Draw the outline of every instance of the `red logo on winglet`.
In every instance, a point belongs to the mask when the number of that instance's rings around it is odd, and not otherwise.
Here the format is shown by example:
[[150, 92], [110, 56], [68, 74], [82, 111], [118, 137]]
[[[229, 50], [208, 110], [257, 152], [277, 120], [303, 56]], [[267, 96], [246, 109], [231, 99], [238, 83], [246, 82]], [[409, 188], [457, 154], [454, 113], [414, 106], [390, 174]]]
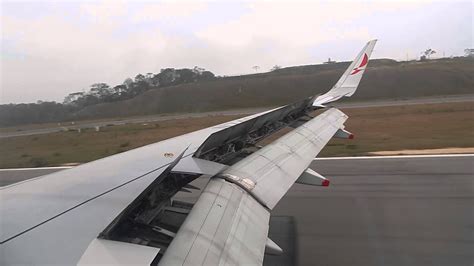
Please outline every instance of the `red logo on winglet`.
[[352, 73], [349, 75], [353, 75], [363, 70], [362, 68], [366, 66], [368, 62], [368, 58], [367, 54], [364, 54], [363, 60], [362, 61], [358, 67], [354, 68]]

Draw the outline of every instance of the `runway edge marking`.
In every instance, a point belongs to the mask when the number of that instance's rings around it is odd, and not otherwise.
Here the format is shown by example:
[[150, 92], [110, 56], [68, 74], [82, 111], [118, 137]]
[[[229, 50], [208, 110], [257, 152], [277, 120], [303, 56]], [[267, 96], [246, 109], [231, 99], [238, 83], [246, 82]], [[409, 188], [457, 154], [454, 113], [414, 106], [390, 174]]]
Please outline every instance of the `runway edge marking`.
[[430, 155], [403, 155], [381, 156], [365, 156], [343, 157], [332, 157], [314, 158], [313, 161], [326, 160], [350, 160], [369, 159], [395, 159], [400, 158], [398, 159], [415, 158], [439, 158], [460, 157], [474, 157], [474, 154], [432, 154]]
[[20, 171], [37, 170], [44, 170], [61, 169], [69, 169], [74, 167], [72, 166], [59, 166], [57, 167], [40, 167], [34, 168], [36, 167], [28, 168], [10, 168], [0, 169], [0, 171]]
[[[323, 160], [347, 160], [370, 159], [385, 159], [408, 158], [432, 158], [455, 157], [474, 157], [474, 154], [435, 154], [433, 155], [403, 155], [381, 156], [365, 156], [343, 157], [318, 157], [313, 159], [314, 161]], [[38, 170], [42, 170], [65, 169], [69, 169], [75, 166], [60, 166], [58, 167], [49, 167], [27, 168], [10, 168], [0, 169], [0, 171], [19, 171]]]

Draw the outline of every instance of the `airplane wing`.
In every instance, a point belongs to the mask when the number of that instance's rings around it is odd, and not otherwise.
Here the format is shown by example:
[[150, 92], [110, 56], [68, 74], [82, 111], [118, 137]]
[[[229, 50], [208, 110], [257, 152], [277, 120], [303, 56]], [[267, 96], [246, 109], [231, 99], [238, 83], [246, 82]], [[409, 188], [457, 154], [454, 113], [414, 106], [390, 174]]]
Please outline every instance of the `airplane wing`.
[[[107, 264], [162, 265], [262, 264], [264, 253], [279, 253], [283, 251], [267, 237], [270, 212], [294, 182], [315, 185], [328, 185], [328, 180], [308, 168], [311, 161], [332, 137], [350, 137], [343, 124], [348, 117], [336, 109], [330, 109], [313, 118], [310, 113], [325, 103], [353, 94], [363, 73], [375, 41], [370, 41], [343, 75], [348, 76], [322, 97], [310, 97], [298, 102], [173, 138], [89, 163], [67, 170], [0, 188], [0, 213], [1, 217], [0, 238], [0, 265], [34, 264], [89, 265]], [[211, 178], [195, 204], [174, 199], [177, 192], [195, 190], [189, 183], [203, 175]], [[258, 149], [257, 142], [285, 127], [297, 128], [263, 148]]]
[[161, 260], [159, 265], [262, 265], [265, 249], [269, 252], [282, 252], [274, 242], [267, 238], [270, 212], [293, 184], [306, 170], [313, 159], [338, 130], [342, 128], [347, 116], [337, 109], [330, 109], [277, 140], [252, 154], [226, 169], [211, 180], [187, 218]]

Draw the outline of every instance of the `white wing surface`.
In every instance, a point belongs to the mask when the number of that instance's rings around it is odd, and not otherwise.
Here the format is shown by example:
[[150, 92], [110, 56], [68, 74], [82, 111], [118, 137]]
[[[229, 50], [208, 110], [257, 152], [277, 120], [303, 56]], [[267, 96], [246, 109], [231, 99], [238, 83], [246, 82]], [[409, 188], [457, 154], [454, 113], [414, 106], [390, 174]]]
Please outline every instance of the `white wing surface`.
[[162, 259], [159, 265], [262, 265], [264, 252], [267, 241], [268, 225], [271, 210], [285, 194], [302, 173], [307, 169], [314, 158], [338, 130], [342, 128], [347, 116], [337, 109], [330, 109], [277, 140], [228, 168], [212, 179], [204, 192], [201, 196]]
[[324, 104], [335, 101], [343, 97], [347, 97], [352, 96], [355, 92], [368, 65], [369, 60], [377, 40], [370, 40], [365, 46], [354, 60], [349, 66], [344, 73], [330, 91], [322, 95], [318, 96], [315, 100], [313, 104], [315, 106], [324, 106]]
[[261, 265], [263, 261], [265, 246], [267, 239], [268, 228], [270, 213], [248, 193], [236, 185], [219, 178], [211, 180], [202, 194], [161, 260], [159, 265]]
[[[225, 170], [221, 176], [230, 181], [238, 183], [262, 203], [266, 208], [273, 209], [278, 202], [285, 194], [303, 172], [307, 169], [311, 162], [338, 130], [342, 128], [348, 116], [336, 109], [330, 109], [277, 140]], [[239, 181], [232, 181], [236, 179]]]

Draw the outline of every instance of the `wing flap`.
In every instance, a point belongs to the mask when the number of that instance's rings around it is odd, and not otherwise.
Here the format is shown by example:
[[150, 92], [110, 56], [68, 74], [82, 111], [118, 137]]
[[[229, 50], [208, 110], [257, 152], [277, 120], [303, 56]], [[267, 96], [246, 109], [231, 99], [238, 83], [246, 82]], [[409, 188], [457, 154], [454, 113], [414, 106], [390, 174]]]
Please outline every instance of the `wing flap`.
[[267, 241], [268, 226], [270, 214], [266, 209], [241, 188], [222, 179], [213, 178], [209, 183], [178, 232], [176, 236], [161, 259], [159, 265], [225, 265], [229, 264], [254, 265], [262, 265], [264, 252]]
[[[278, 202], [303, 172], [307, 169], [311, 162], [326, 144], [343, 125], [347, 118], [345, 114], [338, 110], [333, 108], [318, 116], [277, 140], [223, 171], [222, 176], [226, 179], [239, 184], [260, 201], [266, 207], [273, 209]], [[248, 186], [249, 182], [254, 185]], [[229, 176], [234, 177], [229, 180]]]
[[184, 158], [173, 168], [172, 172], [187, 173], [193, 173], [213, 176], [217, 174], [221, 171], [227, 167], [227, 165], [222, 164], [214, 162], [193, 157], [189, 156], [189, 157]]
[[309, 168], [303, 172], [301, 176], [300, 175], [296, 181], [296, 183], [298, 183], [307, 185], [318, 186], [329, 186], [329, 180], [320, 174]]
[[159, 252], [159, 249], [145, 246], [115, 241], [111, 241], [103, 239], [94, 239], [91, 243], [86, 251], [82, 256], [77, 265], [81, 266], [90, 265], [133, 265], [137, 266], [142, 265], [150, 265]]

